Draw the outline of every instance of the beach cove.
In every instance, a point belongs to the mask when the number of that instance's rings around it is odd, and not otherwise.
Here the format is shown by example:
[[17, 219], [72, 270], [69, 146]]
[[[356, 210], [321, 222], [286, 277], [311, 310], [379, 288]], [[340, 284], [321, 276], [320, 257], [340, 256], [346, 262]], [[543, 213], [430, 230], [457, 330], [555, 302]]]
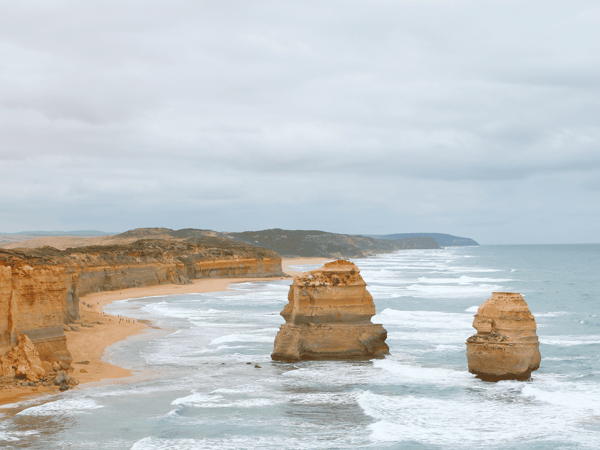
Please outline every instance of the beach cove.
[[[119, 379], [120, 383], [127, 382], [123, 378], [132, 377], [132, 371], [106, 362], [102, 358], [106, 348], [131, 336], [144, 332], [149, 327], [157, 327], [148, 322], [106, 313], [105, 307], [116, 301], [173, 295], [227, 291], [232, 284], [260, 281], [285, 280], [292, 278], [207, 278], [191, 280], [191, 284], [165, 284], [131, 288], [112, 291], [105, 291], [88, 294], [80, 298], [80, 319], [73, 324], [78, 331], [65, 331], [68, 347], [73, 357], [73, 371], [69, 375], [79, 381], [78, 389], [84, 389], [88, 383], [98, 383], [104, 380], [114, 380]], [[0, 390], [0, 407], [31, 397], [36, 397], [58, 393], [58, 386], [36, 387], [23, 386], [16, 388]], [[282, 270], [290, 276], [299, 274], [290, 267], [302, 264], [321, 264], [329, 259], [323, 258], [282, 258]]]

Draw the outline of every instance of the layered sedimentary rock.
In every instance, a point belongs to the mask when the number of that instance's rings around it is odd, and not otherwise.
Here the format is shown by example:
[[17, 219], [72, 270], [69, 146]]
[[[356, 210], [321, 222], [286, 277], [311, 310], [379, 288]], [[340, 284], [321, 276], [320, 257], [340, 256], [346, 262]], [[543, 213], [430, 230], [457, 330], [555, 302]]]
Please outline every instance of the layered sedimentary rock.
[[126, 245], [99, 246], [71, 248], [62, 251], [49, 247], [23, 251], [0, 249], [0, 355], [4, 355], [16, 345], [18, 336], [24, 333], [33, 343], [43, 361], [71, 363], [71, 356], [67, 349], [63, 325], [79, 319], [79, 297], [92, 292], [168, 283], [185, 283], [194, 278], [233, 277], [258, 277], [283, 276], [280, 257], [274, 252], [221, 238], [201, 237], [182, 241], [142, 240]]
[[275, 339], [274, 350], [271, 356], [273, 360], [286, 361], [340, 359], [365, 359], [383, 356], [390, 352], [385, 340], [388, 332], [379, 324], [373, 324], [370, 319], [375, 313], [375, 305], [357, 266], [348, 261], [338, 260], [324, 265], [321, 269], [295, 277], [288, 294], [288, 303], [281, 312], [286, 321], [281, 327]]
[[541, 359], [535, 319], [522, 296], [517, 293], [497, 292], [480, 306], [474, 319], [473, 326], [479, 332], [467, 339], [467, 355], [469, 371], [484, 380], [493, 381], [508, 379], [524, 380], [529, 378], [532, 371], [538, 370]]
[[67, 305], [66, 299], [67, 295], [65, 268], [47, 260], [32, 259], [13, 255], [7, 260], [0, 260], [0, 356], [17, 344], [18, 338], [23, 332], [33, 341], [42, 359], [52, 361], [63, 361], [69, 365], [72, 359], [67, 347], [62, 325], [66, 315]]

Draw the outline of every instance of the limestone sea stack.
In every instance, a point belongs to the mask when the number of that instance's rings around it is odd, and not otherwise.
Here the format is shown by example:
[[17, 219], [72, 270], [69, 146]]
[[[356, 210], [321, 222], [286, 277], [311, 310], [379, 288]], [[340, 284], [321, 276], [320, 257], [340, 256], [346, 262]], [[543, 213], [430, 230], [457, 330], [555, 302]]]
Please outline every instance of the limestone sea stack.
[[494, 381], [511, 379], [516, 380], [525, 380], [529, 378], [532, 372], [538, 369], [541, 359], [535, 319], [522, 296], [518, 293], [496, 292], [480, 306], [474, 319], [473, 326], [479, 332], [467, 339], [467, 355], [469, 371], [485, 381]]
[[379, 324], [373, 324], [370, 319], [375, 313], [375, 305], [357, 266], [346, 260], [338, 260], [325, 264], [322, 268], [295, 277], [288, 294], [289, 302], [280, 313], [286, 321], [276, 336], [272, 359], [279, 361], [365, 359], [381, 357], [389, 352], [389, 348], [385, 341], [388, 332]]

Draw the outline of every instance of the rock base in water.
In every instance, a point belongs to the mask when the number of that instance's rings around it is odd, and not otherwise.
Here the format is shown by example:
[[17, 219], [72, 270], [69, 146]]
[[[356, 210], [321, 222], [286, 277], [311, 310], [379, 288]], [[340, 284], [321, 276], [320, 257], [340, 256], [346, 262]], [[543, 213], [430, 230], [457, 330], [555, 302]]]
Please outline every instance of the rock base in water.
[[304, 360], [340, 360], [377, 358], [389, 353], [389, 348], [385, 342], [388, 333], [381, 325], [371, 323], [371, 317], [376, 313], [372, 297], [366, 289], [366, 284], [360, 275], [358, 267], [347, 261], [339, 260], [324, 265], [321, 269], [294, 278], [288, 297], [289, 302], [280, 314], [286, 319], [286, 324], [282, 325], [275, 341], [274, 350], [271, 356], [273, 360], [290, 362]]
[[378, 324], [372, 324], [368, 326], [354, 325], [339, 325], [305, 324], [300, 325], [284, 324], [278, 334], [274, 352], [271, 356], [273, 360], [292, 362], [303, 360], [346, 360], [380, 358], [389, 353], [389, 349], [385, 341], [387, 333], [383, 326]]
[[467, 355], [469, 371], [485, 381], [514, 380], [525, 380], [530, 378], [532, 372], [538, 369], [541, 360], [535, 320], [522, 296], [517, 293], [503, 293], [496, 293], [479, 307], [473, 323], [478, 333], [467, 339]]

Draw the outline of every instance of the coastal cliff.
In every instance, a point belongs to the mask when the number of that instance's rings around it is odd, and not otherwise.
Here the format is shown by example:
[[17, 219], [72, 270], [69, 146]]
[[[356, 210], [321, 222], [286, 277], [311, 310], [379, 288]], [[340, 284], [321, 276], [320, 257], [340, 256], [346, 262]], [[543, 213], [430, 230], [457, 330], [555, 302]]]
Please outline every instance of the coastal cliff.
[[67, 289], [65, 268], [59, 265], [55, 261], [43, 258], [33, 258], [0, 250], [0, 355], [4, 354], [17, 344], [18, 338], [23, 332], [34, 342], [41, 358], [47, 360], [71, 362], [71, 357], [66, 346], [66, 340], [62, 325], [67, 313]]
[[25, 251], [0, 249], [0, 356], [13, 348], [21, 334], [28, 335], [43, 361], [71, 363], [71, 357], [66, 346], [63, 324], [71, 323], [79, 318], [79, 297], [88, 293], [168, 283], [179, 284], [189, 283], [191, 279], [204, 278], [271, 277], [285, 276], [281, 268], [281, 259], [275, 252], [217, 237], [197, 237], [180, 241], [166, 240], [139, 240], [127, 245], [94, 246], [65, 249], [61, 251], [51, 247], [46, 247]]
[[538, 370], [541, 360], [535, 320], [522, 296], [518, 293], [496, 292], [489, 299], [480, 306], [474, 319], [473, 327], [479, 332], [467, 339], [467, 355], [469, 372], [475, 374], [480, 378], [487, 381], [495, 381], [508, 379], [525, 380], [529, 378], [532, 371]]
[[342, 260], [327, 263], [320, 269], [295, 277], [288, 294], [288, 303], [281, 312], [286, 321], [276, 336], [272, 360], [287, 361], [333, 359], [365, 359], [382, 356], [390, 352], [385, 340], [388, 332], [379, 324], [373, 324], [370, 319], [375, 313], [375, 305], [357, 266], [350, 262]]

